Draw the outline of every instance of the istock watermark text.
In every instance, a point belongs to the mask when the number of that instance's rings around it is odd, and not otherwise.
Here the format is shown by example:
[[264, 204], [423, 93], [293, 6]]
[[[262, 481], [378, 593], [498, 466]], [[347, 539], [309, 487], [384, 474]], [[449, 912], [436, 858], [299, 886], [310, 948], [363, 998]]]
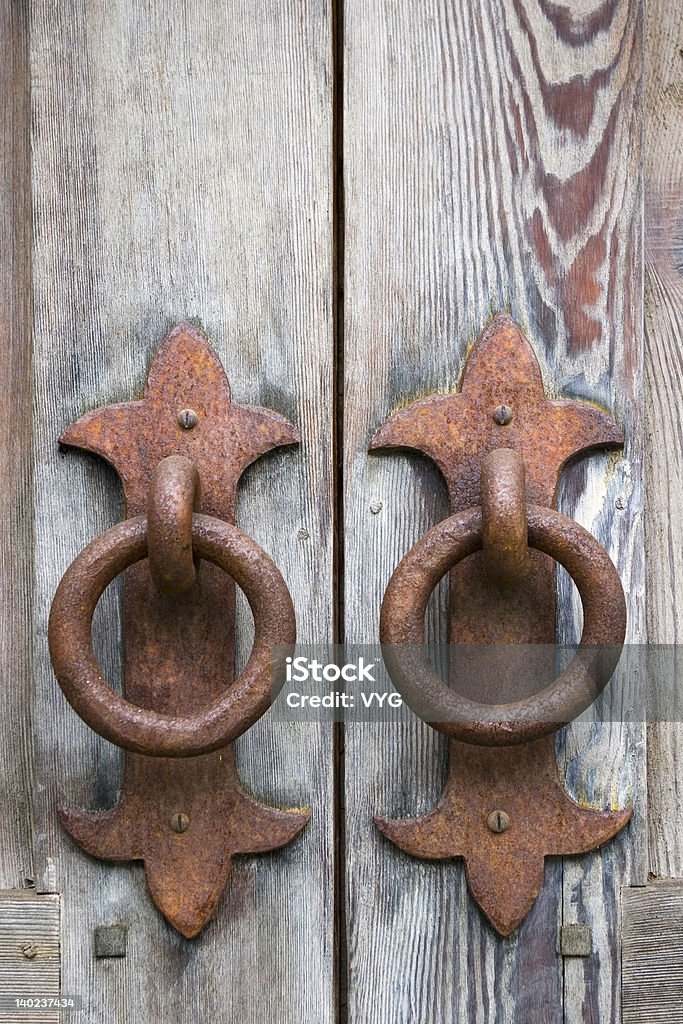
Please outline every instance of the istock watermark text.
[[279, 691], [272, 708], [272, 714], [275, 719], [287, 721], [387, 721], [403, 719], [405, 713], [404, 702], [393, 686], [384, 666], [379, 645], [363, 645], [362, 649], [339, 645], [297, 646], [294, 653], [287, 651], [280, 664], [284, 664], [284, 684], [280, 690], [283, 680], [273, 681]]
[[341, 679], [347, 682], [358, 682], [367, 681], [373, 683], [377, 681], [376, 677], [373, 673], [376, 663], [372, 662], [366, 664], [363, 656], [359, 657], [356, 662], [350, 662], [340, 665], [333, 661], [323, 662], [303, 656], [286, 657], [286, 682], [305, 682], [311, 680], [318, 682], [335, 682]]

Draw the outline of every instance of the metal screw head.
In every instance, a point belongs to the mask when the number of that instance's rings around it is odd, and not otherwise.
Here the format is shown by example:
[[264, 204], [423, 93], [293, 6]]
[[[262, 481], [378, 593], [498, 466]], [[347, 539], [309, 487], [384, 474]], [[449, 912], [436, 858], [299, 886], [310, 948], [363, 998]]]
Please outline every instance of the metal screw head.
[[380, 500], [376, 500], [371, 502], [370, 506], [370, 510], [373, 515], [377, 515], [383, 508], [383, 504]]
[[177, 418], [178, 424], [184, 429], [189, 430], [195, 427], [198, 421], [198, 415], [194, 410], [187, 408], [180, 411]]
[[511, 408], [505, 404], [501, 404], [493, 411], [492, 416], [495, 423], [500, 426], [505, 426], [509, 425], [513, 418], [513, 412]]
[[21, 951], [23, 955], [26, 959], [34, 959], [38, 953], [37, 947], [34, 943], [30, 942], [21, 945]]
[[172, 830], [178, 833], [182, 833], [188, 829], [190, 822], [189, 816], [181, 811], [172, 815], [169, 823]]
[[495, 833], [502, 833], [508, 829], [510, 822], [508, 814], [501, 810], [494, 810], [487, 816], [487, 825], [490, 830]]

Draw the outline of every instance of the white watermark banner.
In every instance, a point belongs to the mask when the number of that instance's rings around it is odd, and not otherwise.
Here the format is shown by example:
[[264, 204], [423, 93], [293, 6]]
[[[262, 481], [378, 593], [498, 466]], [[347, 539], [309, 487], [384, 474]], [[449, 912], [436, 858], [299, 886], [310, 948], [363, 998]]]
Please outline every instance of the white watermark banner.
[[[274, 649], [280, 672], [273, 681], [274, 701], [271, 714], [281, 721], [357, 721], [402, 722], [415, 713], [428, 722], [495, 722], [505, 712], [509, 720], [517, 707], [522, 718], [532, 706], [536, 721], [542, 721], [546, 703], [550, 721], [560, 726], [578, 718], [584, 721], [683, 721], [683, 645], [627, 645], [623, 648], [549, 644], [483, 644], [377, 645], [298, 645], [293, 649]], [[564, 685], [579, 678], [581, 685], [581, 713], [577, 716], [575, 703], [562, 718], [562, 701], [548, 699], [554, 689], [561, 695]]]

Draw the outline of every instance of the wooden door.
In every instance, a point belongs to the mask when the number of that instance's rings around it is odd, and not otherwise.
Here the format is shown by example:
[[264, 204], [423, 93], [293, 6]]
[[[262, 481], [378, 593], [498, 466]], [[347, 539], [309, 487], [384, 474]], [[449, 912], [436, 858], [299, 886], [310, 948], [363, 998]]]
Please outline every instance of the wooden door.
[[[312, 808], [311, 824], [289, 847], [270, 855], [240, 858], [215, 918], [197, 939], [185, 940], [166, 924], [149, 899], [141, 864], [109, 864], [89, 858], [61, 831], [57, 803], [96, 809], [116, 802], [122, 753], [90, 731], [67, 706], [52, 674], [46, 644], [47, 614], [58, 579], [84, 544], [123, 515], [119, 482], [99, 460], [58, 450], [61, 430], [89, 409], [140, 396], [151, 357], [169, 327], [182, 319], [202, 323], [221, 359], [238, 402], [266, 405], [295, 422], [303, 442], [256, 462], [239, 485], [238, 524], [274, 556], [290, 587], [303, 643], [375, 643], [380, 603], [391, 571], [414, 541], [448, 512], [437, 470], [415, 455], [369, 456], [369, 439], [391, 412], [419, 396], [455, 391], [467, 349], [494, 312], [508, 310], [535, 346], [548, 391], [605, 405], [626, 429], [626, 450], [577, 463], [563, 475], [558, 505], [589, 529], [611, 552], [627, 592], [630, 644], [678, 642], [677, 593], [682, 571], [680, 417], [683, 14], [666, 0], [492, 0], [227, 0], [60, 3], [0, 0], [2, 106], [0, 316], [2, 508], [0, 650], [0, 995], [19, 979], [35, 994], [79, 996], [81, 1021], [408, 1024], [682, 1020], [683, 837], [680, 724], [624, 720], [573, 725], [557, 736], [558, 759], [568, 792], [594, 807], [634, 807], [629, 829], [595, 854], [547, 862], [544, 891], [520, 929], [499, 939], [471, 902], [461, 863], [414, 861], [381, 838], [371, 816], [415, 814], [432, 806], [443, 782], [447, 744], [415, 717], [404, 729], [370, 724], [282, 723], [267, 715], [237, 743], [240, 772], [249, 789], [269, 803]], [[120, 595], [114, 585], [102, 601], [95, 623], [97, 650], [111, 679], [120, 673]], [[571, 587], [560, 585], [560, 636], [574, 638], [580, 619]], [[431, 639], [445, 640], [447, 593], [441, 586], [427, 616]], [[0, 1021], [59, 1019], [54, 1010], [18, 1016], [3, 1004]], [[246, 607], [238, 606], [240, 659], [251, 641]]]

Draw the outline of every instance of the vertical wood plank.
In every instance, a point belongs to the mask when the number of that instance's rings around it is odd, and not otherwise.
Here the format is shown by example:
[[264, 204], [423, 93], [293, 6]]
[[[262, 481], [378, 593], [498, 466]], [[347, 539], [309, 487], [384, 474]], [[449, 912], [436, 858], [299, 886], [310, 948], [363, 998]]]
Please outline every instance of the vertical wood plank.
[[658, 880], [646, 886], [624, 889], [622, 893], [623, 923], [623, 1024], [680, 1024], [683, 1020], [683, 1001], [680, 995], [683, 990], [683, 883], [679, 880]]
[[[88, 456], [57, 453], [57, 436], [66, 425], [91, 408], [140, 395], [152, 353], [174, 321], [200, 319], [223, 360], [237, 402], [263, 404], [291, 418], [301, 430], [302, 446], [260, 461], [247, 472], [239, 494], [238, 523], [275, 558], [293, 593], [301, 640], [314, 643], [330, 635], [332, 618], [331, 515], [332, 360], [330, 14], [328, 0], [283, 3], [187, 2], [52, 4], [33, 3], [31, 43], [34, 234], [37, 578], [35, 624], [37, 766], [36, 855], [41, 889], [63, 893], [63, 989], [82, 994], [89, 1021], [259, 1022], [275, 1016], [282, 1024], [333, 1020], [333, 955], [332, 746], [329, 726], [273, 724], [266, 715], [236, 746], [243, 783], [267, 803], [313, 807], [312, 823], [294, 843], [272, 855], [239, 859], [216, 918], [195, 941], [185, 941], [165, 924], [148, 897], [141, 866], [104, 864], [86, 857], [58, 827], [56, 802], [97, 809], [114, 802], [120, 777], [120, 753], [93, 735], [67, 707], [50, 670], [44, 634], [49, 605], [61, 573], [86, 542], [121, 516], [120, 494], [110, 471]], [[106, 596], [97, 624], [98, 650], [111, 679], [119, 663], [117, 600]], [[128, 955], [118, 960], [93, 959], [93, 930], [119, 922], [128, 926]], [[250, 643], [249, 616], [240, 606], [241, 659]]]
[[[366, 456], [371, 434], [395, 408], [428, 393], [454, 390], [465, 352], [492, 312], [506, 307], [535, 343], [549, 392], [601, 402], [625, 425], [629, 440], [624, 457], [595, 458], [566, 474], [561, 507], [588, 527], [611, 550], [629, 595], [630, 641], [642, 639], [641, 333], [640, 254], [641, 5], [637, 0], [585, 3], [575, 9], [533, 0], [490, 0], [480, 3], [347, 1], [345, 5], [345, 458], [346, 640], [375, 641], [382, 595], [392, 569], [415, 540], [447, 510], [437, 472], [412, 455]], [[559, 746], [570, 792], [597, 806], [636, 804], [637, 819], [625, 837], [592, 858], [547, 864], [545, 889], [526, 923], [507, 941], [495, 937], [469, 899], [460, 863], [433, 864], [410, 859], [381, 839], [372, 826], [372, 813], [397, 817], [422, 813], [433, 805], [442, 785], [446, 744], [427, 727], [415, 721], [406, 729], [353, 724], [346, 729], [346, 789], [348, 861], [349, 1020], [354, 1024], [443, 1020], [571, 1022], [618, 1019], [618, 885], [645, 877], [643, 727], [616, 722], [571, 730]], [[596, 952], [589, 965], [563, 964], [557, 950], [558, 924], [582, 919], [594, 925]], [[441, 589], [428, 617], [428, 636], [445, 640], [445, 595]], [[562, 635], [574, 637], [579, 616], [573, 597], [561, 588]]]
[[20, 887], [33, 872], [31, 850], [31, 673], [30, 646], [26, 641], [30, 631], [29, 606], [32, 564], [31, 430], [32, 426], [31, 369], [31, 222], [29, 140], [29, 83], [27, 10], [25, 4], [2, 0], [0, 7], [0, 135], [0, 237], [3, 243], [0, 264], [0, 380], [3, 386], [0, 401], [0, 474], [3, 484], [0, 500], [0, 675], [3, 682], [0, 691], [0, 807], [4, 824], [0, 846], [0, 887]]
[[[683, 519], [679, 513], [683, 488], [683, 434], [680, 411], [683, 376], [681, 337], [683, 330], [683, 154], [680, 147], [683, 134], [683, 8], [661, 0], [650, 0], [647, 7], [644, 166], [645, 208], [645, 291], [646, 457], [645, 470], [647, 482], [645, 531], [648, 575], [648, 637], [653, 644], [679, 644], [683, 635], [683, 611], [679, 597], [683, 589]], [[683, 725], [679, 722], [650, 722], [648, 739], [649, 843], [652, 874], [668, 877], [683, 876]]]

